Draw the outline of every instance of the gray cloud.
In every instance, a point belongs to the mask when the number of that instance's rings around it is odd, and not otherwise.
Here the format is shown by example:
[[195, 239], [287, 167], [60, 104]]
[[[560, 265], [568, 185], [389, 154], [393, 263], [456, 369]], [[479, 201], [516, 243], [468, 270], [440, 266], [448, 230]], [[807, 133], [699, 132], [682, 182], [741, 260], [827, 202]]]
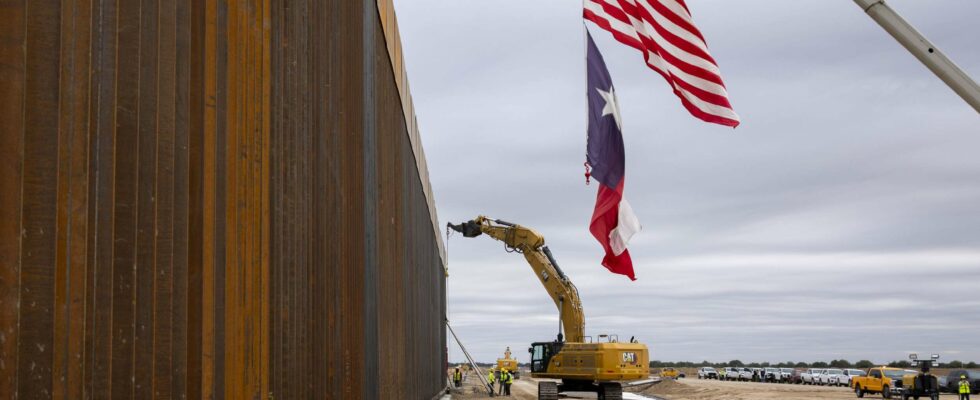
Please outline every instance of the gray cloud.
[[[545, 234], [561, 265], [579, 286], [587, 317], [587, 334], [612, 333], [644, 339], [655, 359], [769, 361], [851, 359], [903, 359], [909, 350], [941, 353], [945, 359], [980, 360], [975, 338], [980, 324], [980, 125], [978, 115], [849, 1], [689, 0], [688, 4], [722, 70], [743, 125], [734, 131], [690, 118], [659, 76], [644, 67], [641, 56], [593, 26], [591, 31], [607, 61], [621, 103], [627, 147], [627, 196], [645, 227], [630, 245], [639, 280], [633, 283], [600, 267], [601, 250], [586, 230], [597, 188], [583, 185], [584, 118], [582, 30], [577, 5], [564, 1], [465, 1], [416, 0], [396, 2], [413, 93], [441, 220], [456, 222], [485, 214], [531, 226]], [[553, 338], [558, 328], [555, 308], [519, 255], [505, 253], [498, 241], [450, 238], [449, 317], [471, 353], [481, 360], [493, 360], [509, 345], [520, 357], [529, 342]], [[980, 53], [975, 45], [980, 4], [973, 0], [894, 1], [889, 2], [974, 77], [980, 77]], [[462, 354], [451, 345], [450, 360], [462, 360]]]

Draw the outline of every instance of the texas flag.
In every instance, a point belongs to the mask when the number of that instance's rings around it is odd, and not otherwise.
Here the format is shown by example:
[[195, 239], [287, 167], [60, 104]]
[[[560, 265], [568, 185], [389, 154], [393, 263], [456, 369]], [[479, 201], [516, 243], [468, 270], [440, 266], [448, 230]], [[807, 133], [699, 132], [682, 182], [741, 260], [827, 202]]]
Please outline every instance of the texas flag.
[[612, 272], [628, 276], [631, 280], [635, 280], [632, 263], [627, 247], [628, 240], [641, 229], [640, 224], [623, 194], [625, 176], [624, 147], [621, 126], [621, 118], [612, 81], [602, 57], [590, 35], [587, 32], [587, 71], [588, 125], [587, 161], [591, 169], [591, 174], [599, 183], [597, 199], [590, 225], [590, 231], [603, 247], [606, 255], [601, 263]]

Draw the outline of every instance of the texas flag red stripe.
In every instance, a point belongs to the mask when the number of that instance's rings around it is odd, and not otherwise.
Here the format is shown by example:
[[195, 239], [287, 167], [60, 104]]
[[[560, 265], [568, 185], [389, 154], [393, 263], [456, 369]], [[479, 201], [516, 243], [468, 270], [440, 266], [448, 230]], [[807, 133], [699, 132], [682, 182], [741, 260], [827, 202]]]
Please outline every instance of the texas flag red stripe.
[[[630, 237], [635, 231], [625, 231], [632, 226], [638, 226], [638, 222], [623, 197], [622, 191], [624, 187], [623, 180], [615, 190], [600, 184], [597, 196], [596, 205], [590, 223], [590, 231], [606, 252], [601, 264], [611, 272], [625, 275], [632, 280], [636, 280], [631, 258], [624, 242], [619, 238], [625, 233]], [[629, 215], [622, 219], [624, 208], [629, 209]]]

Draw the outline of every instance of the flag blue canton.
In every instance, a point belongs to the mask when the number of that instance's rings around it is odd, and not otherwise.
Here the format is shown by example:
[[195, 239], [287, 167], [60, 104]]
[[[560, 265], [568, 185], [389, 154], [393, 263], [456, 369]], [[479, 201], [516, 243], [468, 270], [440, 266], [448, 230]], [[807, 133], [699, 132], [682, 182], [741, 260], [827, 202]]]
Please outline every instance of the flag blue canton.
[[624, 147], [619, 117], [619, 111], [611, 78], [602, 56], [591, 37], [587, 31], [587, 73], [588, 123], [587, 160], [592, 169], [591, 174], [596, 180], [608, 187], [615, 189], [623, 178], [625, 170]]

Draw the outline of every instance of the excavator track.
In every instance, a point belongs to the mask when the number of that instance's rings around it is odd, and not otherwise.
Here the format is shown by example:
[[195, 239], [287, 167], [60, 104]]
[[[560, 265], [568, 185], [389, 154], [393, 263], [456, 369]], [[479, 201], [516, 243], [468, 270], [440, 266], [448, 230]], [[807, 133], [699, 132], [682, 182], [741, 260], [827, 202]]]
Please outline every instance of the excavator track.
[[602, 383], [599, 388], [598, 399], [601, 400], [622, 400], [622, 387], [620, 383]]
[[556, 382], [538, 382], [538, 400], [558, 400], [558, 387]]

